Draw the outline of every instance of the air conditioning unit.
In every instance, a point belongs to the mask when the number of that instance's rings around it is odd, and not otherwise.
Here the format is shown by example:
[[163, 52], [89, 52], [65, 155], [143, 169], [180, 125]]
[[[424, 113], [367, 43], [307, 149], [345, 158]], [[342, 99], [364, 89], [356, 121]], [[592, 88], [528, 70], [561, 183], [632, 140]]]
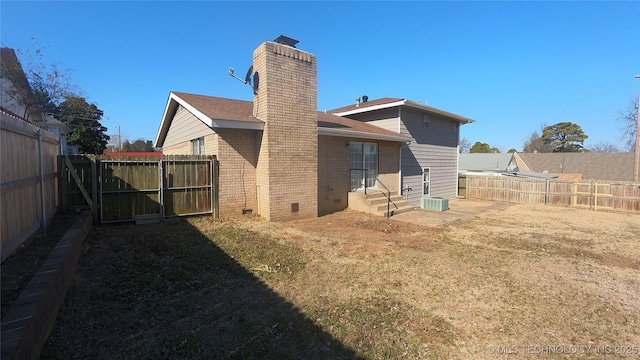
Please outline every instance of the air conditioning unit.
[[448, 204], [448, 199], [434, 197], [422, 196], [420, 203], [420, 207], [423, 209], [435, 211], [444, 211], [449, 209]]

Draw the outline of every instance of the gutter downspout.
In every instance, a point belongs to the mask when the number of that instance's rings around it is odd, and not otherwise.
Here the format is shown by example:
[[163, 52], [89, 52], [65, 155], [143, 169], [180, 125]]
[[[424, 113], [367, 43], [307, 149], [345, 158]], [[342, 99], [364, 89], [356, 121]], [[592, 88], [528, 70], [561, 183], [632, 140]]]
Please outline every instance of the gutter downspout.
[[460, 180], [459, 167], [460, 144], [460, 126], [461, 128], [460, 124], [458, 127], [457, 136], [456, 157], [456, 198], [459, 198], [459, 191], [460, 183], [459, 185]]
[[398, 187], [400, 196], [402, 196], [403, 191], [402, 184], [402, 150], [405, 148], [409, 147], [413, 142], [414, 141], [408, 141], [410, 142], [405, 142], [405, 144], [400, 147], [399, 152], [399, 185]]

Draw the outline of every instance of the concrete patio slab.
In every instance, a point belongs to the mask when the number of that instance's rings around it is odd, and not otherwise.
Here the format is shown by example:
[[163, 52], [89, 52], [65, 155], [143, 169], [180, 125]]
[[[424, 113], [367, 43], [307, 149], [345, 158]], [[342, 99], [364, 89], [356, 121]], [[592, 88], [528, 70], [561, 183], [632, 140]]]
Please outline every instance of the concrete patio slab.
[[480, 216], [484, 216], [504, 210], [514, 204], [510, 203], [501, 202], [481, 201], [455, 198], [457, 199], [449, 199], [449, 210], [443, 211], [431, 211], [418, 208], [412, 211], [394, 215], [391, 219], [426, 226], [439, 226], [459, 220], [470, 220]]

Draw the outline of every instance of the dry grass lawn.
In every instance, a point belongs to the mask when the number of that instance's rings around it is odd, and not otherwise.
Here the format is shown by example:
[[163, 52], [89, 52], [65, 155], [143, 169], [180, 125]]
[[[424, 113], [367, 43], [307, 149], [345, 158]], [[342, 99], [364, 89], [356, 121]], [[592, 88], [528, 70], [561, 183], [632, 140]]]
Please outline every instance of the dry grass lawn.
[[511, 354], [510, 358], [558, 358], [558, 353], [569, 358], [605, 358], [637, 358], [640, 344], [640, 214], [597, 212], [572, 208], [514, 205], [499, 213], [432, 229], [349, 211], [313, 219], [279, 223], [250, 219], [220, 222], [201, 217], [171, 225], [98, 227], [92, 231], [86, 256], [81, 259], [78, 275], [43, 353], [43, 358], [242, 358], [491, 359]]

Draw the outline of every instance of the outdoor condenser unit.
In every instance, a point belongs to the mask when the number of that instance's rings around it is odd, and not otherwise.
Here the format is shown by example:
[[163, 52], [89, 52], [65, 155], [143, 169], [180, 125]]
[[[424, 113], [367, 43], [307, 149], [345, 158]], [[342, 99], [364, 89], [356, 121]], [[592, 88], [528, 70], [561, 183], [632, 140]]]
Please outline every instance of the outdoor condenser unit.
[[422, 196], [420, 203], [420, 207], [423, 209], [437, 211], [444, 211], [448, 209], [448, 199], [434, 197]]

